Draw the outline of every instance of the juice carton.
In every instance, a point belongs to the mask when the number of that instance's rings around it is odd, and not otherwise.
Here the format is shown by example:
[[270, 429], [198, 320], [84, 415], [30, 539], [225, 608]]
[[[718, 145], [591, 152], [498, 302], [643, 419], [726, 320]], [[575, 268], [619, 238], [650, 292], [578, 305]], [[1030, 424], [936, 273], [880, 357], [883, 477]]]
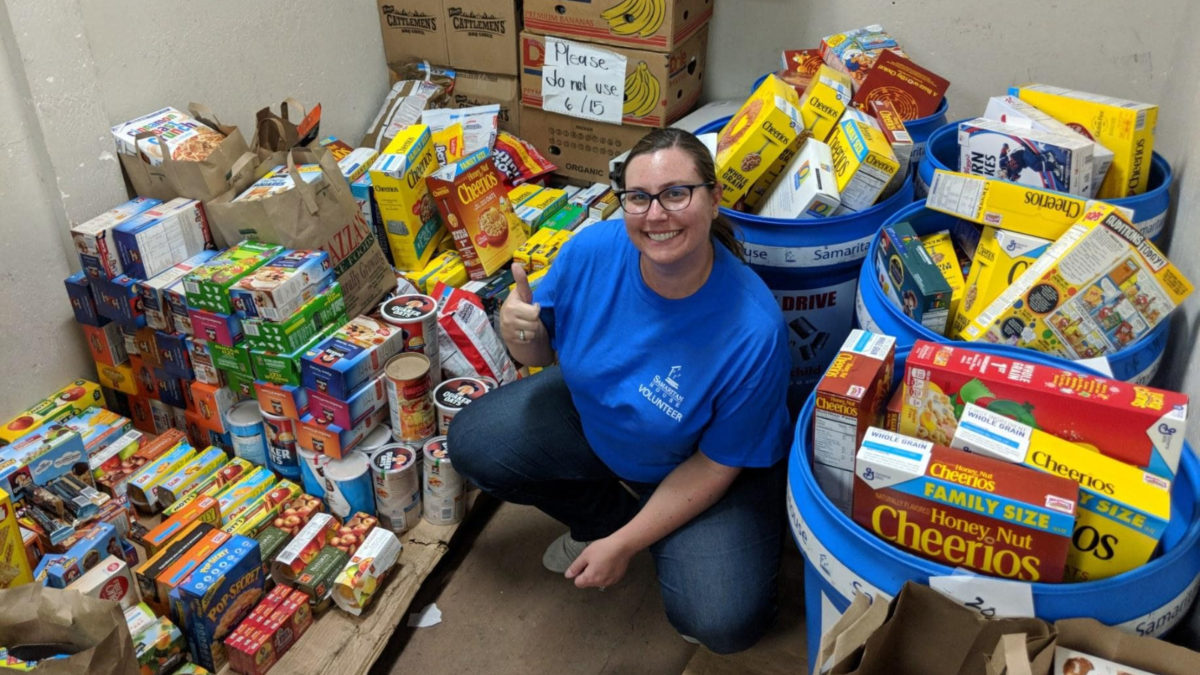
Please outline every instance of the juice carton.
[[1079, 507], [1066, 568], [1066, 579], [1070, 581], [1089, 581], [1110, 577], [1139, 567], [1148, 561], [1156, 548], [1170, 518], [1170, 481], [981, 407], [967, 403], [953, 441], [954, 447], [1072, 479], [1079, 484]]
[[[99, 385], [84, 379], [78, 379], [46, 398], [38, 402], [0, 427], [0, 448], [31, 432], [46, 423], [62, 418], [72, 416], [93, 406], [104, 406], [105, 402]], [[119, 387], [109, 387], [115, 389]]]
[[833, 503], [849, 516], [851, 511], [855, 455], [869, 426], [879, 426], [891, 383], [895, 348], [895, 338], [855, 329], [849, 335], [815, 389], [813, 471], [818, 483]]
[[272, 321], [281, 321], [287, 319], [331, 282], [333, 274], [328, 255], [325, 251], [311, 251], [302, 250], [285, 252], [237, 282], [231, 291], [244, 293], [251, 306], [245, 309], [247, 315], [260, 317]]
[[33, 578], [29, 560], [9, 493], [0, 488], [0, 589], [7, 589], [31, 582]]
[[1114, 152], [1112, 164], [1096, 196], [1104, 200], [1143, 193], [1148, 187], [1158, 110], [1158, 106], [1039, 84], [1030, 84], [1010, 88], [1009, 92], [1069, 126], [1086, 130], [1088, 137]]
[[1003, 578], [1034, 582], [1056, 582], [1062, 580], [1075, 523], [1077, 484], [1072, 480], [874, 428], [868, 430], [856, 459], [853, 519], [877, 536], [919, 556]]
[[97, 311], [96, 302], [93, 292], [90, 287], [88, 276], [81, 270], [68, 277], [64, 282], [76, 321], [81, 324], [91, 326], [104, 326], [109, 320], [99, 315]]
[[1121, 349], [1150, 332], [1192, 293], [1193, 285], [1145, 236], [1110, 206], [1098, 201], [1069, 232], [1060, 238], [1009, 287], [966, 326], [961, 334], [968, 339], [1017, 345], [1074, 359], [1098, 357]]
[[853, 102], [859, 109], [870, 110], [872, 102], [883, 101], [892, 104], [903, 120], [913, 120], [933, 115], [941, 104], [949, 84], [947, 80], [921, 67], [895, 51], [883, 50], [860, 85], [856, 86]]
[[759, 208], [758, 214], [763, 217], [787, 219], [817, 218], [832, 215], [840, 207], [840, 199], [836, 184], [837, 180], [833, 170], [833, 160], [829, 146], [813, 138], [806, 141], [785, 169]]
[[825, 64], [851, 77], [855, 88], [859, 87], [865, 80], [867, 75], [881, 53], [886, 50], [892, 51], [902, 56], [906, 55], [898, 43], [881, 25], [874, 24], [868, 26], [823, 37], [819, 48], [819, 52]]
[[[785, 165], [801, 142], [805, 124], [799, 109], [800, 101], [794, 89], [773, 75], [768, 75], [718, 135], [715, 159], [717, 178], [722, 187], [722, 206], [732, 207], [744, 198], [785, 153]], [[609, 216], [602, 203], [592, 205], [590, 215], [602, 219]], [[614, 194], [611, 200], [614, 211], [618, 203]]]
[[199, 201], [180, 197], [142, 212], [113, 229], [113, 236], [125, 275], [138, 279], [149, 279], [214, 245], [203, 207]]
[[930, 258], [937, 267], [951, 289], [951, 293], [947, 326], [953, 325], [962, 299], [965, 282], [964, 276], [960, 267], [951, 236], [948, 230], [944, 230], [921, 237], [921, 242]]
[[882, 227], [875, 263], [878, 279], [883, 291], [895, 307], [927, 328], [939, 334], [945, 332], [950, 310], [952, 290], [910, 224], [906, 220]]
[[974, 403], [1070, 441], [1091, 447], [1108, 456], [1145, 469], [1171, 481], [1180, 461], [1188, 401], [1187, 395], [1032, 363], [952, 345], [941, 345], [919, 340], [913, 345], [905, 372], [906, 397], [901, 420], [900, 432], [937, 441], [952, 438], [958, 417], [966, 403]]
[[342, 325], [347, 321], [345, 301], [340, 284], [335, 282], [325, 291], [317, 295], [284, 321], [272, 322], [256, 318], [248, 318], [242, 322], [246, 345], [250, 348], [278, 353], [290, 353], [306, 345], [327, 325]]
[[171, 605], [183, 619], [193, 654], [201, 666], [215, 672], [225, 665], [227, 658], [222, 641], [264, 596], [264, 580], [261, 560], [257, 543], [252, 539], [235, 535], [214, 553], [171, 593]]
[[984, 118], [978, 118], [958, 123], [958, 136], [960, 151], [959, 167], [966, 173], [1007, 180], [1034, 187], [1088, 197], [1092, 194], [1094, 164], [1092, 153], [1095, 144], [1075, 133], [1066, 134], [1020, 127]]
[[948, 336], [957, 337], [966, 326], [1043, 254], [1053, 241], [985, 225], [971, 262], [958, 312], [952, 318]]
[[224, 314], [231, 314], [233, 309], [228, 290], [239, 280], [262, 266], [284, 250], [281, 246], [246, 240], [239, 243], [214, 257], [185, 276], [183, 281], [188, 307]]
[[883, 192], [899, 169], [899, 164], [881, 132], [851, 120], [843, 120], [830, 137], [830, 147], [840, 200], [839, 214], [863, 210], [873, 205]]
[[441, 218], [424, 179], [438, 167], [433, 150], [431, 134], [428, 125], [410, 125], [395, 136], [371, 166], [370, 173], [374, 195], [387, 236], [386, 240], [397, 268], [403, 270], [419, 269], [429, 260], [445, 232]]
[[110, 279], [123, 273], [123, 268], [113, 236], [113, 229], [142, 212], [160, 204], [160, 200], [139, 197], [72, 228], [71, 235], [83, 269], [91, 279]]

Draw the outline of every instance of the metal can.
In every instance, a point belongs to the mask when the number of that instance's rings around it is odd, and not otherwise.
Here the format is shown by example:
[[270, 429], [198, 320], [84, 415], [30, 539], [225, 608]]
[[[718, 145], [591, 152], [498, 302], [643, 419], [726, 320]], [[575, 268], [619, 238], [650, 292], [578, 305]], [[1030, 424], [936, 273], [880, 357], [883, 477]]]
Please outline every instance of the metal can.
[[267, 444], [264, 424], [260, 409], [256, 401], [247, 400], [232, 406], [226, 414], [226, 423], [231, 439], [235, 455], [259, 466], [265, 466], [267, 462]]
[[296, 429], [297, 421], [290, 418], [270, 413], [260, 408], [266, 434], [267, 444], [267, 466], [281, 476], [291, 479], [300, 479], [300, 467], [297, 452]]
[[393, 438], [398, 441], [419, 442], [436, 434], [436, 422], [431, 394], [430, 361], [425, 355], [417, 353], [403, 353], [393, 357], [385, 366]]
[[449, 525], [461, 522], [465, 514], [465, 486], [463, 478], [452, 465], [445, 436], [438, 436], [428, 440], [423, 447], [424, 468], [423, 487], [423, 515], [426, 520], [437, 525]]
[[305, 492], [320, 499], [324, 499], [325, 491], [325, 466], [332, 460], [326, 455], [298, 446], [297, 451], [300, 474], [301, 484]]
[[476, 378], [481, 381], [486, 385], [488, 391], [491, 391], [495, 389], [499, 386], [498, 382], [494, 378], [487, 376], [481, 375], [477, 375]]
[[451, 421], [461, 409], [474, 400], [484, 395], [488, 390], [487, 386], [481, 379], [469, 377], [456, 377], [444, 381], [435, 388], [433, 398], [437, 413], [437, 434], [446, 436]]
[[380, 314], [386, 322], [402, 329], [403, 348], [405, 352], [421, 353], [428, 357], [432, 367], [430, 375], [432, 384], [437, 385], [441, 378], [440, 373], [441, 364], [439, 352], [437, 310], [437, 304], [434, 298], [420, 294], [406, 294], [392, 297], [384, 301], [380, 307]]
[[391, 428], [386, 424], [381, 423], [372, 428], [365, 437], [353, 450], [361, 452], [369, 457], [373, 456], [381, 447], [393, 442], [393, 433]]
[[361, 512], [371, 515], [376, 514], [369, 463], [366, 456], [360, 453], [351, 452], [339, 459], [332, 459], [324, 467], [324, 500], [330, 512], [343, 521], [354, 513]]
[[421, 513], [421, 484], [417, 461], [420, 451], [417, 447], [404, 443], [384, 445], [371, 457], [371, 462], [378, 517], [382, 526], [398, 534], [405, 532], [414, 526]]

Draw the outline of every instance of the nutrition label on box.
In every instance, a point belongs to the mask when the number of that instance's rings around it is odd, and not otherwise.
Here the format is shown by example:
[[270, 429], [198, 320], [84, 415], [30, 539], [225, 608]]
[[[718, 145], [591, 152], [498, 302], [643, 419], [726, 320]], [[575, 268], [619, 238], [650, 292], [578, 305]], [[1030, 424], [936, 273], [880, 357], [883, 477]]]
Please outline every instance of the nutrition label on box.
[[971, 220], [976, 220], [988, 182], [982, 179], [951, 175], [939, 171], [935, 173], [927, 195], [927, 206], [932, 209], [955, 214]]

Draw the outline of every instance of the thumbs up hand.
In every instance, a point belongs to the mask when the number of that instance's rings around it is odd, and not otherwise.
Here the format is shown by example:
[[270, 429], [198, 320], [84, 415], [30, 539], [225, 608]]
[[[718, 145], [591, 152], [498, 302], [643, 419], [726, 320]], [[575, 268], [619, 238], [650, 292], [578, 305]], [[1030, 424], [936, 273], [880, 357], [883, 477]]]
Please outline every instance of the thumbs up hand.
[[524, 351], [523, 347], [546, 342], [547, 333], [540, 317], [540, 305], [533, 303], [532, 291], [528, 281], [528, 276], [522, 264], [514, 262], [512, 269], [515, 286], [500, 309], [500, 324], [501, 336], [511, 351]]

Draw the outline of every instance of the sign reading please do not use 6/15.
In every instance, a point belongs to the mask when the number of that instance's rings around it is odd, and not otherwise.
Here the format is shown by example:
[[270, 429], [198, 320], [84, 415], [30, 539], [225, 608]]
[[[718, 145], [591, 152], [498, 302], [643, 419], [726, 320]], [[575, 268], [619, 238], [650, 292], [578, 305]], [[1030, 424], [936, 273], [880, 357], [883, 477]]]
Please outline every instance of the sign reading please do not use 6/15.
[[543, 110], [613, 124], [621, 124], [627, 58], [623, 55], [592, 45], [546, 36], [544, 62], [542, 72], [542, 86]]

